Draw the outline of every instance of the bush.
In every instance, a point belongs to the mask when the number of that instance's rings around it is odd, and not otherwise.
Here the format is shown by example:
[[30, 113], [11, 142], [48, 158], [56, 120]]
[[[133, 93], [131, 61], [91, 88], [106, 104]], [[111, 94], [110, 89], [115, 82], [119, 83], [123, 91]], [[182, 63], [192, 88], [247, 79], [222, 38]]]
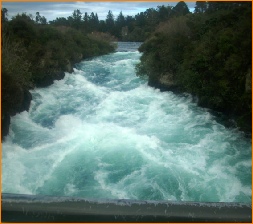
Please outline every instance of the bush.
[[141, 63], [136, 66], [137, 75], [147, 75], [149, 78], [149, 83], [161, 83], [165, 76], [179, 86], [181, 90], [186, 91], [195, 95], [199, 98], [199, 105], [223, 112], [238, 119], [240, 127], [246, 127], [246, 118], [248, 119], [247, 123], [251, 123], [251, 119], [249, 119], [251, 112], [251, 86], [248, 84], [251, 79], [251, 24], [250, 20], [251, 16], [251, 7], [247, 7], [242, 4], [226, 9], [217, 10], [213, 12], [189, 15], [175, 18], [160, 24], [150, 39], [145, 42], [139, 49], [143, 54], [141, 57]]

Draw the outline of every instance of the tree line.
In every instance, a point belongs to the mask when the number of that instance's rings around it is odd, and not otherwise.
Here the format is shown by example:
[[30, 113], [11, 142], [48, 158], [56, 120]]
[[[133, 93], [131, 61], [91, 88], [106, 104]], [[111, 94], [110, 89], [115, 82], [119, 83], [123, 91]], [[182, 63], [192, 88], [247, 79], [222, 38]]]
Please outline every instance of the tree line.
[[87, 12], [83, 13], [78, 9], [74, 10], [71, 16], [67, 17], [58, 17], [54, 20], [48, 23], [55, 26], [62, 26], [73, 27], [80, 30], [84, 33], [88, 33], [96, 31], [101, 32], [109, 33], [115, 37], [120, 41], [144, 41], [155, 29], [155, 28], [160, 22], [165, 21], [176, 16], [183, 15], [189, 13], [188, 7], [182, 0], [174, 7], [167, 5], [168, 6], [163, 5], [156, 8], [150, 8], [143, 12], [139, 13], [134, 16], [124, 15], [122, 11], [116, 16], [114, 16], [113, 11], [109, 10], [105, 20], [99, 20], [97, 13], [93, 12], [89, 14]]

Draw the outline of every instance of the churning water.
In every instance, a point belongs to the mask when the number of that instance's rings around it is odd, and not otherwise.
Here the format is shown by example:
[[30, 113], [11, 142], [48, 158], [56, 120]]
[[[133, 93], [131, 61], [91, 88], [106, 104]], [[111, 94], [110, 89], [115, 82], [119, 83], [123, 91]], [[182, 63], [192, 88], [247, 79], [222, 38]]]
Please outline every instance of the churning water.
[[53, 85], [47, 88], [39, 88], [32, 90], [33, 99], [29, 112], [23, 112], [13, 117], [11, 121], [10, 134], [2, 145], [2, 192], [9, 193], [37, 194], [61, 196], [74, 196], [90, 198], [192, 201], [215, 202], [251, 202], [251, 141], [244, 138], [242, 134], [236, 130], [228, 129], [217, 122], [215, 117], [205, 109], [197, 107], [189, 95], [179, 96], [169, 92], [162, 92], [147, 85], [147, 81], [136, 76], [134, 66], [139, 62], [140, 54], [130, 43], [120, 46], [118, 52], [84, 61], [78, 64], [72, 75], [67, 73], [63, 80], [55, 81]]

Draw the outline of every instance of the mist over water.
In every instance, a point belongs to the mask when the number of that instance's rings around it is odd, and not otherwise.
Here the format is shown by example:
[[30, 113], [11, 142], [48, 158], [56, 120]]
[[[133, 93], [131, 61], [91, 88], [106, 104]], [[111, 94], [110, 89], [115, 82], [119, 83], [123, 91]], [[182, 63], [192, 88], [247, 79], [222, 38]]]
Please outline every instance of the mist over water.
[[63, 80], [55, 81], [53, 85], [47, 88], [38, 88], [31, 91], [33, 99], [29, 112], [23, 112], [11, 118], [10, 134], [2, 145], [2, 192], [7, 193], [37, 194], [61, 196], [74, 196], [91, 198], [158, 200], [218, 202], [251, 202], [251, 141], [243, 137], [242, 133], [234, 129], [228, 129], [218, 122], [206, 109], [196, 106], [190, 95], [176, 95], [170, 92], [162, 92], [147, 85], [147, 81], [136, 76], [134, 67], [139, 61], [141, 54], [137, 51], [138, 43], [125, 43], [120, 45], [117, 52], [112, 54], [94, 58], [77, 64], [73, 74], [67, 74]]

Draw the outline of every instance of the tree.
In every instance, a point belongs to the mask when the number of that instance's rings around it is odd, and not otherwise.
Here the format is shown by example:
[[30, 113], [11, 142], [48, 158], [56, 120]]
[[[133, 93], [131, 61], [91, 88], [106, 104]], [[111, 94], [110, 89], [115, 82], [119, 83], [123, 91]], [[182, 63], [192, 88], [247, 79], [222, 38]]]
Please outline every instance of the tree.
[[138, 26], [143, 28], [146, 24], [146, 18], [144, 12], [142, 12], [138, 13], [135, 17], [137, 27]]
[[158, 13], [155, 9], [151, 8], [148, 9], [144, 12], [146, 19], [148, 25], [152, 27], [154, 27], [157, 23], [158, 25]]
[[115, 35], [120, 38], [122, 38], [122, 31], [123, 33], [124, 33], [128, 33], [126, 32], [126, 27], [124, 30], [125, 30], [124, 32], [123, 31], [123, 27], [125, 26], [125, 18], [122, 12], [123, 11], [121, 11], [118, 16], [115, 22], [115, 28], [114, 35]]
[[112, 34], [113, 34], [114, 28], [115, 23], [113, 14], [111, 10], [109, 10], [106, 18], [106, 29]]
[[69, 16], [69, 19], [71, 22], [74, 28], [79, 29], [81, 27], [82, 15], [81, 11], [78, 9], [74, 10], [74, 11], [71, 18]]
[[196, 1], [196, 4], [194, 12], [197, 13], [204, 13], [207, 9], [207, 2], [205, 1]]
[[97, 12], [95, 15], [92, 11], [89, 17], [89, 26], [92, 31], [97, 30], [99, 25], [99, 21], [98, 19]]
[[41, 17], [39, 13], [40, 12], [36, 12], [36, 16], [35, 19], [36, 23], [41, 24], [47, 24], [47, 21], [45, 17], [43, 16]]
[[109, 10], [106, 18], [106, 23], [108, 27], [112, 26], [110, 27], [114, 26], [114, 18], [113, 14], [111, 10]]
[[2, 8], [1, 12], [2, 14], [1, 18], [2, 22], [2, 23], [8, 21], [8, 17], [7, 19], [8, 14], [8, 10], [6, 8]]
[[172, 7], [170, 6], [166, 7], [163, 5], [161, 6], [159, 6], [157, 7], [158, 15], [160, 21], [164, 21], [168, 19], [171, 13]]
[[210, 2], [211, 1], [207, 2], [207, 6], [208, 6], [206, 11], [210, 13], [220, 10], [227, 10], [231, 9], [235, 7], [241, 6], [241, 3], [237, 2], [218, 2], [216, 1]]
[[128, 31], [131, 32], [133, 31], [134, 27], [135, 19], [131, 16], [126, 16], [125, 21], [127, 28], [128, 26]]
[[55, 20], [51, 21], [49, 21], [50, 24], [58, 26], [69, 26], [69, 21], [64, 17], [57, 17]]
[[36, 35], [35, 21], [28, 15], [24, 13], [20, 14], [22, 15], [19, 14], [14, 17], [12, 17], [12, 21], [11, 19], [9, 23], [8, 21], [9, 31], [11, 32], [16, 36], [14, 37], [22, 40], [25, 47], [29, 46], [32, 41], [33, 41], [37, 34]]
[[80, 10], [79, 9], [75, 9], [77, 10], [74, 10], [73, 15], [72, 13], [73, 20], [80, 22], [82, 17], [82, 14]]
[[180, 1], [174, 8], [173, 6], [172, 12], [173, 16], [182, 16], [188, 14], [190, 12], [188, 8], [188, 7], [184, 1]]
[[41, 19], [41, 17], [39, 13], [40, 12], [36, 12], [36, 16], [35, 19], [36, 23], [39, 23]]
[[45, 17], [43, 16], [42, 15], [40, 22], [42, 24], [47, 24], [47, 21]]
[[125, 26], [125, 18], [122, 12], [123, 11], [121, 11], [118, 16], [116, 20], [116, 25], [121, 28], [124, 26]]
[[102, 32], [107, 32], [107, 28], [106, 24], [104, 20], [100, 20], [99, 23], [99, 31]]
[[88, 33], [91, 31], [90, 22], [90, 17], [87, 12], [85, 12], [83, 18], [83, 32]]
[[89, 19], [89, 16], [87, 12], [86, 11], [83, 17], [83, 20], [86, 26], [87, 25], [88, 25], [90, 17]]

